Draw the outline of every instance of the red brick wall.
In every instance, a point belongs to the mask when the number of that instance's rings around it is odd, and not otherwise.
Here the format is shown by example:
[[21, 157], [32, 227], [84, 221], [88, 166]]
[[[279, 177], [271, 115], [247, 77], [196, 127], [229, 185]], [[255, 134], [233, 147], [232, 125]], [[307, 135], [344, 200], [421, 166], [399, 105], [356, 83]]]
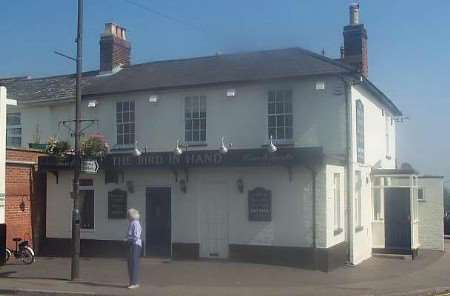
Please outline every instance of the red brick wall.
[[41, 152], [32, 150], [12, 149], [7, 148], [6, 179], [6, 209], [5, 218], [7, 226], [7, 247], [14, 248], [15, 244], [11, 238], [18, 237], [27, 240], [32, 244], [37, 240], [37, 235], [39, 234], [42, 223], [41, 215], [45, 202], [43, 193], [45, 188], [44, 178], [40, 177], [37, 171], [37, 161], [39, 156], [43, 155]]

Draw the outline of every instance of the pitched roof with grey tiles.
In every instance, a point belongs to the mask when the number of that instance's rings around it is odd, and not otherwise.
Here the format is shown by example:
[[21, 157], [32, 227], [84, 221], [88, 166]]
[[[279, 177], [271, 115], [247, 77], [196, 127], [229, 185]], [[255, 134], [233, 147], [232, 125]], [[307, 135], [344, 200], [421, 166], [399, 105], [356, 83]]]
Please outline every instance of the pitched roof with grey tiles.
[[[83, 74], [83, 96], [89, 96], [131, 92], [147, 90], [157, 90], [229, 83], [250, 82], [279, 79], [295, 78], [320, 75], [333, 75], [356, 74], [354, 68], [340, 62], [301, 48], [280, 49], [232, 54], [223, 54], [203, 57], [161, 61], [132, 65], [124, 68], [116, 73], [107, 75], [99, 75], [98, 71], [87, 72]], [[8, 96], [23, 103], [69, 100], [74, 99], [75, 74], [31, 79], [22, 79], [6, 81], [0, 79], [0, 85], [4, 84], [8, 89]], [[397, 107], [380, 91], [372, 84], [367, 84], [395, 114], [401, 114]]]

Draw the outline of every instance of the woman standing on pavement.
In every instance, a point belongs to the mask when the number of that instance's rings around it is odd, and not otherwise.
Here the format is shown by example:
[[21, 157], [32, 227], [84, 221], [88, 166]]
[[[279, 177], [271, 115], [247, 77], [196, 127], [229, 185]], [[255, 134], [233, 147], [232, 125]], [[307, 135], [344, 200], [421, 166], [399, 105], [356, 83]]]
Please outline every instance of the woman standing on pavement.
[[128, 219], [129, 221], [127, 237], [128, 247], [128, 261], [129, 289], [134, 289], [139, 287], [138, 280], [139, 282], [139, 263], [141, 252], [142, 247], [141, 232], [142, 229], [139, 220], [140, 216], [138, 211], [132, 208], [128, 210]]

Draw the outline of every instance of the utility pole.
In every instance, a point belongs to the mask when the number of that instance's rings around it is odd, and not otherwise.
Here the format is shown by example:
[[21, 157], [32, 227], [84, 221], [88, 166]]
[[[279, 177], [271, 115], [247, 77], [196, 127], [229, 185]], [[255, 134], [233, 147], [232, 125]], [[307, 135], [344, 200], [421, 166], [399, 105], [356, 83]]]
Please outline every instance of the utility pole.
[[73, 167], [74, 171], [73, 184], [73, 192], [72, 196], [73, 200], [72, 223], [72, 250], [71, 273], [71, 280], [74, 281], [79, 279], [80, 244], [80, 212], [79, 208], [80, 204], [79, 183], [81, 164], [80, 141], [80, 126], [81, 92], [82, 62], [82, 52], [83, 30], [83, 0], [78, 0], [78, 11], [77, 34], [76, 41], [77, 45], [76, 68], [76, 90], [75, 113], [75, 129], [74, 133], [75, 141], [75, 146]]

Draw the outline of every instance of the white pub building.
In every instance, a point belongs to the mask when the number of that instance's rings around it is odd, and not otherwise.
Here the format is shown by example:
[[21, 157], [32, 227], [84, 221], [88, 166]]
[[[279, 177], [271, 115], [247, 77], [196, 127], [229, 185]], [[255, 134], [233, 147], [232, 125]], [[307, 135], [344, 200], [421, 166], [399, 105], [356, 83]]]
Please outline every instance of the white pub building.
[[[83, 174], [80, 185], [82, 192], [82, 255], [99, 256], [121, 252], [127, 225], [126, 209], [132, 207], [140, 210], [143, 229], [144, 255], [180, 258], [215, 258], [288, 265], [327, 270], [346, 263], [358, 264], [378, 252], [414, 254], [421, 248], [443, 249], [443, 232], [442, 179], [430, 178], [438, 193], [426, 195], [427, 210], [420, 210], [420, 179], [413, 170], [399, 170], [396, 165], [396, 120], [403, 115], [393, 102], [368, 79], [367, 33], [364, 25], [359, 23], [359, 6], [351, 5], [350, 24], [344, 27], [344, 42], [340, 59], [333, 59], [298, 48], [293, 48], [162, 61], [130, 65], [131, 46], [124, 28], [112, 23], [107, 24], [100, 40], [100, 70], [84, 73], [82, 118], [98, 120], [98, 124], [85, 130], [85, 134], [101, 133], [113, 148], [101, 162], [96, 175]], [[10, 119], [15, 118], [9, 139], [16, 145], [45, 144], [50, 135], [71, 141], [70, 132], [58, 123], [74, 119], [74, 74], [33, 79], [17, 79], [5, 83], [10, 97], [18, 101], [18, 107], [8, 109]], [[40, 160], [39, 168], [47, 171], [46, 224], [47, 250], [70, 252], [72, 202], [70, 197], [73, 174], [69, 160], [61, 161], [49, 156]]]

